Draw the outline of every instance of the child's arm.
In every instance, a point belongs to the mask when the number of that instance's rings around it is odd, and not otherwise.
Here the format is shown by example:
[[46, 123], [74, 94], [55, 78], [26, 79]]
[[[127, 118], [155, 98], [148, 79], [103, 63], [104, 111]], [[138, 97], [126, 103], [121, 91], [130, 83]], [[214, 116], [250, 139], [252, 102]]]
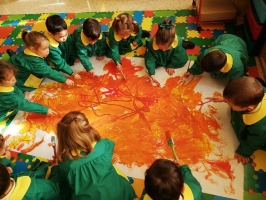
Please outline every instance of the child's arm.
[[93, 70], [93, 68], [91, 62], [89, 60], [88, 52], [86, 51], [88, 51], [86, 47], [82, 44], [78, 42], [76, 44], [77, 55], [79, 58], [81, 63], [86, 70], [88, 72], [92, 70]]
[[194, 62], [194, 63], [188, 70], [189, 73], [195, 75], [199, 75], [205, 72], [201, 69], [200, 64], [200, 62], [203, 56], [201, 53]]
[[142, 40], [141, 42], [142, 31], [142, 27], [140, 25], [139, 27], [139, 31], [135, 37], [134, 40], [136, 42], [139, 44], [141, 44]]
[[119, 52], [119, 42], [115, 40], [114, 35], [114, 31], [111, 27], [109, 31], [109, 37], [108, 35], [109, 41], [109, 48], [111, 49], [109, 49], [111, 56], [111, 57], [116, 64], [117, 62], [121, 64], [121, 60]]
[[105, 55], [106, 47], [106, 39], [104, 34], [102, 32], [101, 35], [98, 41], [97, 42], [99, 45], [99, 51], [97, 52], [97, 56], [100, 56], [98, 57], [103, 56]]
[[67, 63], [61, 56], [58, 51], [61, 51], [58, 48], [50, 47], [50, 51], [48, 56], [48, 60], [52, 62], [52, 63], [55, 67], [57, 69], [61, 71], [62, 71], [70, 76], [73, 74], [73, 71]]
[[156, 58], [154, 54], [153, 55], [152, 45], [151, 47], [152, 43], [151, 41], [151, 44], [148, 44], [147, 49], [145, 53], [145, 57], [144, 55], [145, 60], [145, 64], [147, 69], [149, 73], [150, 76], [155, 75], [156, 62]]

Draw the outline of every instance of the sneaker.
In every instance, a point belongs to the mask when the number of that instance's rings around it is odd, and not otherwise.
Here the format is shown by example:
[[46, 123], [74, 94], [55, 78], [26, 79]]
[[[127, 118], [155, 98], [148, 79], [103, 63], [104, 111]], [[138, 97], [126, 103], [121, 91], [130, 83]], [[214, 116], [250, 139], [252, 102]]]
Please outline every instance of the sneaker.
[[150, 36], [150, 35], [149, 31], [143, 30], [142, 29], [142, 34], [141, 38], [149, 38]]
[[196, 46], [195, 45], [193, 42], [187, 41], [183, 41], [182, 46], [184, 49], [192, 49]]
[[16, 54], [13, 50], [9, 49], [6, 50], [6, 51], [9, 56], [10, 57], [11, 57]]

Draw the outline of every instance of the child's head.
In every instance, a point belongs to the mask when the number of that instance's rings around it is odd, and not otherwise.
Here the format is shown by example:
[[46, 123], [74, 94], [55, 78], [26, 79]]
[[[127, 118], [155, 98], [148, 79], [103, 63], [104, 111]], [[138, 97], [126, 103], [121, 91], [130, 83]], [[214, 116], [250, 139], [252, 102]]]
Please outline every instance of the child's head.
[[172, 161], [165, 159], [157, 159], [147, 170], [145, 176], [145, 189], [148, 195], [154, 200], [177, 200], [182, 193], [184, 182], [183, 176], [180, 170], [178, 165]]
[[0, 163], [0, 198], [4, 198], [3, 197], [8, 189], [10, 185], [11, 181], [10, 180], [10, 175], [8, 169], [4, 165]]
[[97, 20], [90, 18], [89, 18], [85, 20], [83, 24], [83, 32], [84, 34], [88, 39], [89, 44], [93, 44], [97, 42], [99, 37], [100, 37], [101, 33], [101, 28], [100, 24]]
[[78, 111], [72, 111], [67, 114], [61, 119], [57, 125], [58, 150], [58, 159], [63, 162], [68, 157], [74, 160], [85, 156], [79, 155], [79, 151], [85, 152], [87, 156], [91, 152], [92, 148], [92, 142], [99, 141], [101, 137], [98, 132], [92, 127], [90, 125], [88, 120], [84, 114]]
[[201, 61], [200, 64], [201, 69], [206, 72], [212, 72], [219, 71], [223, 68], [227, 61], [227, 57], [226, 57], [225, 53], [219, 50], [213, 50], [204, 56]]
[[112, 24], [112, 27], [117, 34], [123, 39], [128, 39], [126, 38], [130, 37], [131, 33], [137, 34], [140, 30], [138, 24], [136, 23], [131, 15], [127, 13], [121, 13], [123, 14], [119, 14], [114, 20]]
[[24, 42], [26, 47], [30, 49], [30, 50], [36, 54], [41, 57], [47, 57], [49, 53], [49, 41], [47, 37], [43, 34], [39, 32], [35, 31], [28, 31], [29, 30], [25, 29], [26, 28], [22, 29], [22, 38]]
[[0, 156], [4, 155], [6, 150], [5, 149], [5, 140], [2, 134], [0, 134]]
[[15, 75], [17, 71], [17, 70], [18, 69], [13, 66], [9, 64], [5, 61], [0, 60], [0, 86], [11, 87], [15, 85], [16, 81], [16, 79]]
[[264, 89], [260, 82], [254, 78], [245, 76], [236, 79], [227, 84], [223, 92], [223, 96], [225, 101], [233, 110], [238, 111], [249, 111], [249, 112], [255, 109], [258, 104], [262, 101], [264, 94]]
[[58, 42], [65, 42], [67, 39], [68, 33], [67, 29], [67, 25], [63, 18], [62, 18], [58, 15], [51, 15], [53, 16], [49, 16], [46, 20], [46, 25], [47, 29], [52, 37]]
[[175, 38], [176, 34], [175, 25], [169, 18], [165, 18], [158, 26], [158, 29], [155, 35], [155, 39], [157, 44], [159, 48], [160, 49], [164, 51], [170, 49], [171, 46]]

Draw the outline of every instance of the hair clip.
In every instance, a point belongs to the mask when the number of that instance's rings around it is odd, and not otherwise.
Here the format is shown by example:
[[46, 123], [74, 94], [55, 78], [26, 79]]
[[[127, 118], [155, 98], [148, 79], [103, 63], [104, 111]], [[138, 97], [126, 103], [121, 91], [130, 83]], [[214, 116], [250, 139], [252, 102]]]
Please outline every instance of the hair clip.
[[120, 17], [116, 17], [116, 20], [119, 21], [120, 19]]
[[164, 24], [160, 23], [159, 26], [159, 28], [162, 29], [162, 28], [166, 28], [171, 30], [172, 28], [172, 24], [173, 23], [169, 22]]
[[137, 22], [136, 21], [132, 21], [133, 24], [137, 24]]

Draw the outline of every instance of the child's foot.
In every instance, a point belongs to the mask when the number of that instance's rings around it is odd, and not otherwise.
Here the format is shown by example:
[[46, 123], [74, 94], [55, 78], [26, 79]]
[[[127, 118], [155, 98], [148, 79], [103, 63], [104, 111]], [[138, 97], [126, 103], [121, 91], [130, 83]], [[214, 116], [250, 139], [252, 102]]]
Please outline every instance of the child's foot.
[[149, 38], [150, 36], [150, 35], [149, 31], [143, 30], [142, 29], [142, 34], [141, 38]]
[[182, 46], [184, 49], [192, 49], [196, 46], [195, 45], [193, 42], [187, 41], [183, 41]]

